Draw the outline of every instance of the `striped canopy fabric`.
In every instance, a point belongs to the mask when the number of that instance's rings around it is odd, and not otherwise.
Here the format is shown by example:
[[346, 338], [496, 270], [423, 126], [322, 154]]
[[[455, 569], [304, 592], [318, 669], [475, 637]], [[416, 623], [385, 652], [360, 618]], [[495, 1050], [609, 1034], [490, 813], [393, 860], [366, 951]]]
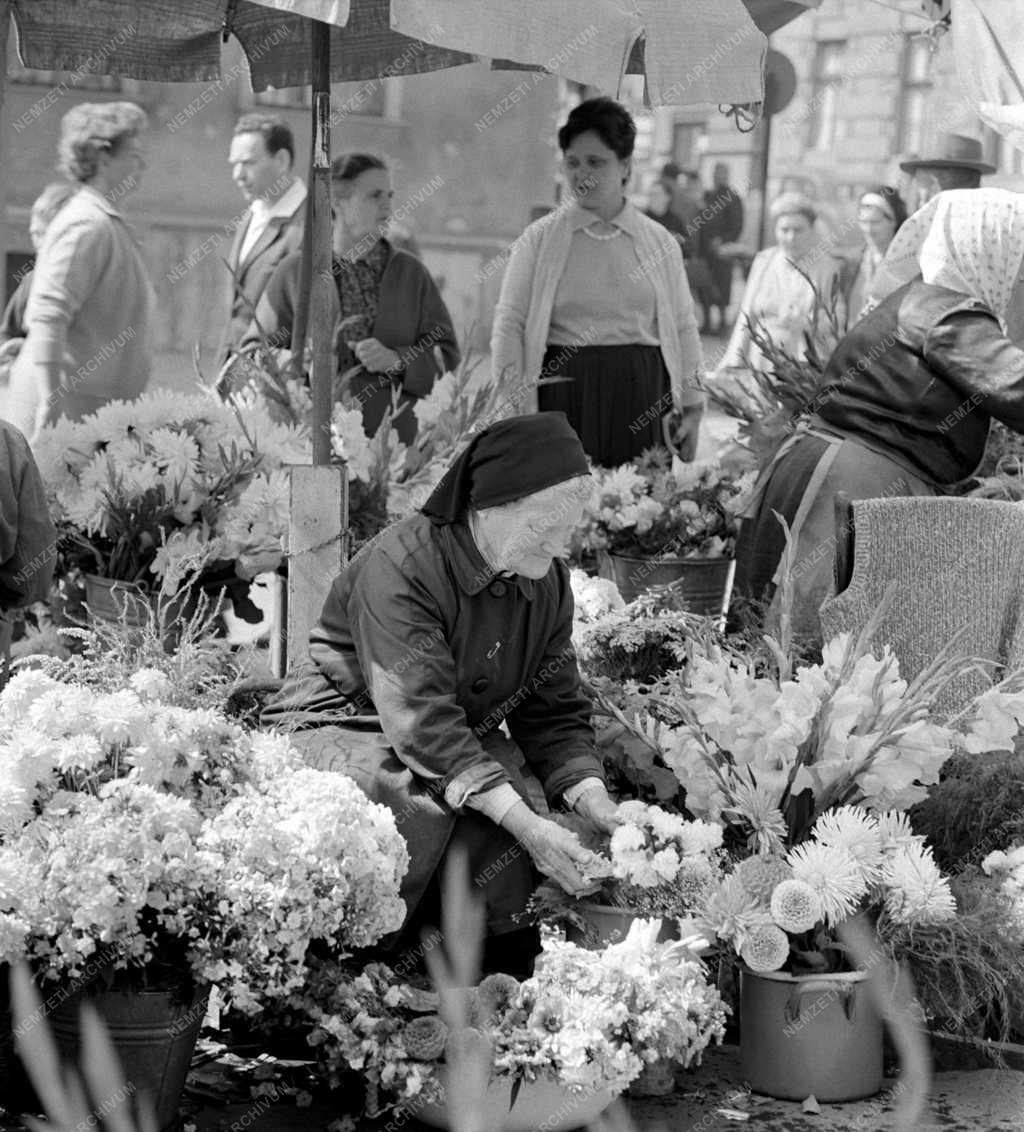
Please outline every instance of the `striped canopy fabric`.
[[614, 94], [624, 73], [645, 72], [651, 105], [757, 102], [762, 97], [765, 34], [821, 0], [501, 0], [233, 0], [0, 0], [13, 15], [21, 60], [26, 67], [121, 76], [154, 81], [208, 81], [220, 76], [222, 39], [234, 35], [247, 54], [253, 90], [309, 84], [311, 68], [311, 19], [331, 24], [331, 78], [338, 82], [423, 73], [489, 59], [498, 67], [544, 69]]

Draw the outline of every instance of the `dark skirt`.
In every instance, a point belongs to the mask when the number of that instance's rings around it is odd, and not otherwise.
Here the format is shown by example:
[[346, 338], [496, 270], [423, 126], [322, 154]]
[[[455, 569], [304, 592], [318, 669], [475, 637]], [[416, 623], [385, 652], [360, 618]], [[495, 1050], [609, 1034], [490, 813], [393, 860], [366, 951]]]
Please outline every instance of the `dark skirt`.
[[417, 399], [401, 388], [401, 377], [384, 374], [372, 374], [362, 371], [351, 379], [348, 390], [349, 395], [362, 409], [364, 431], [368, 437], [374, 436], [386, 414], [394, 408], [393, 391], [399, 390], [398, 402], [391, 426], [397, 433], [400, 440], [407, 445], [414, 441], [417, 429], [417, 422], [413, 409]]
[[587, 454], [595, 464], [610, 468], [632, 461], [649, 447], [665, 444], [661, 420], [672, 409], [670, 379], [659, 347], [642, 345], [613, 345], [609, 346], [549, 346], [545, 354], [542, 377], [568, 377], [573, 380], [539, 386], [537, 407], [542, 411], [563, 411], [579, 436]]

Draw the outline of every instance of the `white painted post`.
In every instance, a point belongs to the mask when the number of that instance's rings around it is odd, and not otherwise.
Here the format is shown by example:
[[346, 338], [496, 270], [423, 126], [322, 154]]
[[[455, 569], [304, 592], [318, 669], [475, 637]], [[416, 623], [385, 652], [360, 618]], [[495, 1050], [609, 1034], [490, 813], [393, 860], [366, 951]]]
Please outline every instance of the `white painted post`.
[[274, 649], [274, 675], [284, 676], [278, 669], [285, 653], [289, 668], [306, 653], [310, 629], [318, 620], [331, 585], [347, 560], [348, 505], [345, 466], [297, 466], [290, 467], [289, 558], [285, 623], [287, 627], [286, 650]]

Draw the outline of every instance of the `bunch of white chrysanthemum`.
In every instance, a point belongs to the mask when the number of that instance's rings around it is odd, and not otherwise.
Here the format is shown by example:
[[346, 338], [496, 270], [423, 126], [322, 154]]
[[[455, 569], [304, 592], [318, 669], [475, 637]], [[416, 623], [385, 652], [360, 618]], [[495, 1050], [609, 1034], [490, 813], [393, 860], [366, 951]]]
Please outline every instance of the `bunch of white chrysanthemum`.
[[904, 816], [894, 812], [876, 815], [859, 806], [844, 806], [821, 815], [812, 828], [810, 838], [782, 854], [758, 854], [740, 862], [706, 904], [703, 921], [716, 936], [730, 943], [752, 971], [778, 970], [788, 963], [794, 943], [803, 953], [825, 951], [835, 926], [868, 906], [879, 907], [897, 924], [937, 923], [955, 916], [956, 908], [948, 880], [942, 876], [922, 838], [913, 834]]

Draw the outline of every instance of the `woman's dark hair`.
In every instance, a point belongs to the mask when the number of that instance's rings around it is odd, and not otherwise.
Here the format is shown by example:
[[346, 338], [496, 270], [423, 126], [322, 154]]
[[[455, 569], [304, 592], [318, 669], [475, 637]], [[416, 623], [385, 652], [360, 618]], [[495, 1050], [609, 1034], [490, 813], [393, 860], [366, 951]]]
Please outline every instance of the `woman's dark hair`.
[[374, 154], [353, 152], [341, 154], [332, 161], [331, 168], [331, 182], [351, 183], [363, 173], [374, 169], [388, 171], [388, 166], [382, 158]]
[[596, 132], [605, 145], [613, 151], [620, 160], [625, 160], [632, 156], [636, 137], [636, 128], [632, 115], [620, 104], [606, 95], [583, 101], [571, 111], [565, 123], [558, 131], [557, 139], [560, 150], [564, 153], [579, 135], [591, 131]]
[[880, 196], [886, 201], [893, 215], [895, 224], [895, 231], [898, 231], [908, 216], [907, 206], [897, 189], [889, 185], [874, 185], [867, 188], [859, 195], [858, 202], [859, 204], [867, 194], [873, 194]]

